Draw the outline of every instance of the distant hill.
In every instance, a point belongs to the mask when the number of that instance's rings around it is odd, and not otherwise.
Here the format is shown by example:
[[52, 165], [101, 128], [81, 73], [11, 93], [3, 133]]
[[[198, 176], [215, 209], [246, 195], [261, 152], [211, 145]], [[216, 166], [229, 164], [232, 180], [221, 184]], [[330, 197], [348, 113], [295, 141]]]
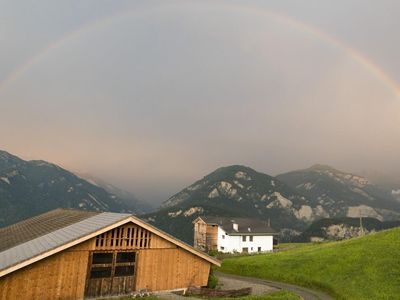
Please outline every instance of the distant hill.
[[229, 273], [291, 283], [328, 292], [336, 299], [399, 299], [400, 291], [399, 279], [400, 275], [400, 254], [399, 250], [400, 240], [400, 228], [395, 228], [368, 235], [364, 237], [350, 239], [344, 241], [294, 245], [292, 249], [282, 252], [224, 259], [221, 271]]
[[236, 217], [246, 217], [264, 220], [270, 219], [272, 226], [277, 229], [286, 229], [293, 230], [298, 233], [314, 220], [326, 216], [323, 207], [314, 203], [312, 199], [308, 198], [274, 177], [256, 171], [244, 166], [235, 165], [227, 167], [220, 168], [189, 186], [167, 200], [163, 204], [160, 211], [144, 216], [148, 221], [170, 233], [190, 243], [193, 242], [193, 228], [192, 221], [199, 215], [229, 216]]
[[99, 178], [89, 174], [75, 173], [80, 177], [92, 184], [102, 188], [109, 193], [118, 197], [123, 202], [128, 205], [132, 206], [133, 205], [137, 214], [142, 214], [151, 212], [155, 210], [155, 207], [154, 207], [148, 203], [141, 201], [132, 193], [120, 188], [113, 185]]
[[301, 242], [329, 240], [341, 240], [360, 236], [382, 230], [400, 226], [400, 220], [396, 221], [383, 221], [383, 222], [373, 218], [354, 218], [344, 217], [342, 218], [332, 218], [334, 219], [327, 218], [321, 219], [312, 223], [296, 240]]
[[50, 210], [61, 207], [66, 208], [77, 208], [87, 210], [99, 210], [121, 212], [130, 212], [134, 213], [138, 212], [135, 203], [129, 203], [102, 188], [91, 183], [54, 164], [39, 160], [27, 161], [21, 159], [5, 151], [0, 151], [0, 227], [2, 227]]
[[198, 215], [207, 215], [256, 218], [263, 220], [270, 220], [273, 227], [281, 231], [282, 240], [298, 235], [313, 222], [322, 218], [355, 217], [361, 216], [375, 218], [381, 220], [400, 220], [400, 203], [392, 196], [391, 191], [372, 184], [366, 178], [336, 170], [328, 166], [316, 165], [308, 169], [291, 172], [274, 177], [254, 170], [245, 166], [234, 165], [218, 169], [184, 189], [164, 202], [159, 211], [144, 216], [148, 221], [170, 233], [192, 244], [193, 234], [192, 222]]
[[400, 203], [393, 194], [392, 190], [373, 184], [368, 178], [337, 170], [329, 166], [323, 165], [316, 165], [310, 168], [286, 173], [276, 176], [279, 180], [289, 185], [298, 192], [303, 194], [308, 197], [313, 199], [324, 208], [330, 217], [359, 217], [359, 216], [375, 218], [381, 220], [393, 220], [400, 219]]

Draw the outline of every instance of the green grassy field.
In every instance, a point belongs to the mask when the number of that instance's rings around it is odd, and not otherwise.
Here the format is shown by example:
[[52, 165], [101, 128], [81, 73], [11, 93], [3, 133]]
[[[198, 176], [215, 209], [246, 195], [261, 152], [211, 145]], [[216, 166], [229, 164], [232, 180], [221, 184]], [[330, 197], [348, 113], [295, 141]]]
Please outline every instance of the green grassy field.
[[338, 299], [400, 299], [400, 227], [359, 238], [337, 242], [331, 242], [316, 244], [302, 244], [282, 252], [260, 255], [230, 258], [224, 260], [220, 271], [240, 275], [262, 278], [291, 283], [325, 291]]

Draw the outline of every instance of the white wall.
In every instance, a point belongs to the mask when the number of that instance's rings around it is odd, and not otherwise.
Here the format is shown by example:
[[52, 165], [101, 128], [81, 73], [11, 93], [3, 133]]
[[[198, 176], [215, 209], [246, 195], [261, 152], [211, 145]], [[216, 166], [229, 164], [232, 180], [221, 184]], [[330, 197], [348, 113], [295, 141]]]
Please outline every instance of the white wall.
[[[269, 251], [273, 251], [273, 235], [267, 236], [253, 236], [253, 240], [251, 243], [248, 234], [246, 237], [246, 242], [242, 241], [242, 236], [236, 236], [227, 235], [225, 231], [222, 228], [218, 227], [218, 251], [226, 253], [233, 252], [242, 252], [243, 248], [247, 247], [249, 253], [253, 253], [258, 252], [258, 247], [261, 247], [261, 252]], [[222, 237], [225, 236], [225, 238]]]

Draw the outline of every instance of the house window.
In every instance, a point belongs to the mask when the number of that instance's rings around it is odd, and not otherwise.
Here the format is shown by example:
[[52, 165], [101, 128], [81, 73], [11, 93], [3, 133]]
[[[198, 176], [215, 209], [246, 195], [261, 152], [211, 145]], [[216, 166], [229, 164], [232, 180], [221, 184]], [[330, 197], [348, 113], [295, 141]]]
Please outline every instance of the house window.
[[253, 236], [249, 236], [249, 241], [252, 242], [253, 242]]
[[261, 247], [258, 247], [258, 252], [261, 252]]
[[222, 239], [225, 239], [225, 235], [222, 235]]
[[248, 247], [243, 247], [242, 250], [243, 251], [241, 252], [248, 253]]
[[222, 250], [226, 249], [222, 246], [219, 248]]
[[246, 242], [246, 236], [242, 236], [242, 241], [245, 242]]

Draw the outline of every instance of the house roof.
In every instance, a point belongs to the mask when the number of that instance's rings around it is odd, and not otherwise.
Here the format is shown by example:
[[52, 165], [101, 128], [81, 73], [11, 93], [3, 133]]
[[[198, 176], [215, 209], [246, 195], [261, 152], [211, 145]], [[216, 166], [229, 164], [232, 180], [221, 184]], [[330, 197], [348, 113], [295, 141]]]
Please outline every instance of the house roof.
[[[223, 229], [227, 234], [232, 235], [274, 235], [279, 233], [273, 229], [268, 225], [266, 221], [245, 218], [227, 217], [200, 216], [193, 222], [196, 222], [200, 219], [207, 224], [212, 225], [217, 225]], [[238, 230], [234, 230], [233, 224], [238, 224]]]
[[66, 209], [58, 209], [4, 228], [0, 229], [0, 277], [73, 246], [90, 239], [100, 234], [127, 223], [132, 222], [153, 233], [160, 236], [178, 246], [216, 265], [220, 265], [219, 260], [215, 259], [149, 224], [129, 214], [102, 212], [89, 212]]

